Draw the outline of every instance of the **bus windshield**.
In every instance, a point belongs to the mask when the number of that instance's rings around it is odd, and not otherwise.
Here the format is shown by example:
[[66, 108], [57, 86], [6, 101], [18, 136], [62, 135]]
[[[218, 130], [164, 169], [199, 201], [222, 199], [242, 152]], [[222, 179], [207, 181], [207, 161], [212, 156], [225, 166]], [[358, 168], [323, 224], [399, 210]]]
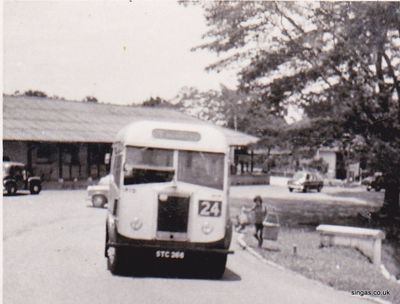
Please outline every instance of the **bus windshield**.
[[[124, 166], [124, 185], [155, 183], [169, 182], [173, 180], [175, 173], [173, 158], [174, 150], [154, 148], [134, 147], [128, 146], [126, 152], [126, 158]], [[179, 150], [177, 153], [178, 158], [177, 167], [177, 180], [188, 183], [219, 189], [223, 189], [224, 181], [224, 154], [193, 151], [185, 151]]]
[[173, 158], [173, 150], [138, 147], [127, 147], [126, 154], [126, 158], [124, 168], [124, 185], [167, 182], [172, 181], [174, 175]]
[[219, 189], [223, 189], [224, 181], [224, 154], [203, 152], [187, 151], [179, 151], [178, 158], [178, 180], [189, 183]]

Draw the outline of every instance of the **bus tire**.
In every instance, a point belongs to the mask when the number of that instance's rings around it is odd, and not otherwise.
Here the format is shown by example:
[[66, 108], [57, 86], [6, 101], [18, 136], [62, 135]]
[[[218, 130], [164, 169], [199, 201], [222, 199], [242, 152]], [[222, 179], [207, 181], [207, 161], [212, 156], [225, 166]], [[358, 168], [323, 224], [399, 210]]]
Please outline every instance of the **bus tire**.
[[221, 279], [223, 276], [225, 271], [227, 259], [227, 255], [225, 254], [209, 254], [208, 257], [208, 263], [207, 267], [204, 268], [208, 270], [207, 274], [210, 278], [215, 279]]
[[110, 272], [114, 275], [126, 275], [127, 271], [127, 264], [126, 255], [122, 248], [114, 247], [110, 247], [108, 248], [107, 257], [107, 267]]

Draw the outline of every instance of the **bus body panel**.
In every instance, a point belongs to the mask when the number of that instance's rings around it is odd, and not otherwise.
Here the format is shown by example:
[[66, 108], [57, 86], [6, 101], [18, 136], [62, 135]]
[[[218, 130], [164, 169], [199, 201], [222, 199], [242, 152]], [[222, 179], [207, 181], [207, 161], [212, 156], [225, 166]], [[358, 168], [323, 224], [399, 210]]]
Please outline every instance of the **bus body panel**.
[[[118, 232], [123, 236], [134, 239], [152, 240], [165, 239], [157, 236], [158, 204], [158, 194], [183, 195], [190, 197], [189, 208], [187, 232], [184, 241], [191, 242], [215, 242], [225, 237], [226, 223], [228, 216], [228, 205], [226, 193], [211, 188], [201, 187], [184, 183], [178, 183], [174, 189], [171, 183], [167, 185], [163, 184], [151, 184], [122, 187], [121, 192], [120, 200], [126, 202], [117, 208], [118, 228]], [[217, 217], [208, 210], [209, 216], [205, 215], [200, 215], [200, 201], [205, 202], [221, 202], [220, 207], [220, 213]], [[202, 226], [207, 222], [213, 231], [209, 234], [205, 234], [202, 230]], [[129, 217], [122, 215], [129, 214]], [[135, 224], [139, 226], [135, 228]]]
[[120, 131], [114, 144], [111, 162], [111, 175], [106, 232], [105, 255], [108, 259], [108, 266], [112, 273], [118, 273], [121, 269], [121, 257], [128, 252], [134, 255], [140, 252], [143, 256], [161, 259], [175, 256], [182, 260], [194, 258], [197, 264], [201, 260], [219, 276], [224, 272], [227, 254], [232, 253], [229, 249], [232, 233], [229, 211], [229, 148], [224, 134], [216, 128], [200, 124], [188, 124], [159, 121], [141, 121], [130, 124]]

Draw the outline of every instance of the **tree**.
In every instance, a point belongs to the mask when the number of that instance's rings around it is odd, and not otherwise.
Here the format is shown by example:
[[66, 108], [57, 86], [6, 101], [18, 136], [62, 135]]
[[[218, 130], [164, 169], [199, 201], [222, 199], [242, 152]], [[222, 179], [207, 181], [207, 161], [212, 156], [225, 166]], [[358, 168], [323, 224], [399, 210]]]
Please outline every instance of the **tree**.
[[97, 103], [98, 103], [98, 99], [96, 97], [92, 96], [86, 96], [83, 100], [84, 102]]
[[181, 110], [190, 115], [200, 119], [210, 121], [218, 125], [229, 127], [234, 129], [238, 129], [237, 120], [238, 122], [238, 110], [236, 110], [238, 103], [237, 96], [235, 96], [235, 92], [228, 89], [227, 87], [221, 86], [221, 90], [209, 90], [203, 92], [194, 87], [183, 87], [174, 99]]
[[175, 106], [164, 99], [161, 99], [163, 98], [157, 96], [156, 98], [152, 97], [146, 100], [142, 103], [142, 106], [151, 107], [173, 107]]
[[231, 89], [223, 85], [220, 85], [220, 90], [212, 90], [201, 92], [197, 89], [193, 87], [183, 87], [174, 99], [176, 106], [186, 113], [203, 120], [211, 121], [216, 124], [229, 128], [258, 136], [264, 136], [265, 144], [268, 140], [273, 140], [274, 135], [278, 134], [280, 128], [286, 125], [285, 121], [281, 118], [270, 115], [265, 111], [253, 111], [257, 108], [247, 95], [235, 89]]
[[44, 98], [47, 97], [47, 94], [41, 91], [37, 90], [28, 90], [24, 92], [23, 95], [27, 96], [36, 97]]
[[[302, 145], [308, 139], [315, 148], [322, 144], [348, 141], [352, 142], [357, 137], [363, 137], [371, 165], [385, 174], [387, 183], [382, 214], [399, 214], [400, 163], [400, 47], [400, 2], [323, 2], [319, 3], [289, 2], [231, 2], [206, 2], [202, 4], [210, 30], [203, 37], [208, 41], [195, 49], [208, 49], [225, 56], [207, 69], [219, 70], [234, 66], [238, 71], [239, 91], [248, 95], [256, 107], [254, 113], [265, 111], [278, 117], [283, 117], [289, 105], [293, 104], [302, 108], [309, 121], [303, 128], [291, 129], [287, 137]], [[348, 134], [349, 138], [344, 139], [341, 134]]]

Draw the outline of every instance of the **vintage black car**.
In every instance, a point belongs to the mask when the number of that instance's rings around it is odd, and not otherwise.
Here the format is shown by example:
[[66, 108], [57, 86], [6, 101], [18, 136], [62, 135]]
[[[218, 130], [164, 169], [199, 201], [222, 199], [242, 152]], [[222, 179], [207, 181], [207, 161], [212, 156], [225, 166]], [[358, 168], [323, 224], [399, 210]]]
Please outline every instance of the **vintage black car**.
[[374, 176], [370, 182], [367, 186], [367, 191], [369, 191], [373, 189], [378, 192], [382, 189], [386, 188], [385, 187], [385, 183], [384, 178], [382, 175], [377, 175], [379, 176]]
[[23, 163], [16, 162], [4, 161], [3, 164], [3, 194], [4, 192], [8, 195], [13, 195], [19, 190], [29, 190], [31, 194], [38, 194], [42, 188], [41, 181], [40, 177], [30, 175], [26, 167]]

